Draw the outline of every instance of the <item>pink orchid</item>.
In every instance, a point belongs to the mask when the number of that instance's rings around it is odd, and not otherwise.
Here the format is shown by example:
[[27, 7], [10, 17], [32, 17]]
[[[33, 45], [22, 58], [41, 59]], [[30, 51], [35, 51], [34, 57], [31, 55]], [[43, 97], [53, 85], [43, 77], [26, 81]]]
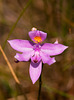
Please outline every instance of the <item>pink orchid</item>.
[[50, 43], [46, 43], [42, 44], [40, 43], [45, 40], [47, 35], [47, 33], [37, 30], [35, 29], [37, 28], [33, 28], [32, 31], [29, 32], [29, 35], [32, 41], [17, 39], [12, 40], [8, 40], [8, 41], [12, 48], [22, 53], [23, 54], [17, 53], [16, 54], [14, 57], [19, 61], [29, 61], [31, 59], [30, 67], [29, 69], [30, 77], [33, 83], [33, 84], [37, 81], [40, 76], [42, 68], [42, 62], [44, 63], [48, 63], [46, 64], [50, 65], [56, 62], [55, 57], [51, 57], [53, 58], [49, 57], [52, 56], [60, 54], [66, 49], [68, 48], [68, 46], [64, 46], [64, 45], [58, 43], [58, 42], [57, 40], [54, 44]]

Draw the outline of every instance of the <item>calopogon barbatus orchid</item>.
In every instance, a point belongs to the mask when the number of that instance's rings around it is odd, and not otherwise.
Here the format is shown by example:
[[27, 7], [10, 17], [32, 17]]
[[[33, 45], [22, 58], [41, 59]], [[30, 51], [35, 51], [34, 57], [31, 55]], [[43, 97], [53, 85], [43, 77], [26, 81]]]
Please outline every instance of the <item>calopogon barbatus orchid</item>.
[[50, 57], [53, 56], [58, 55], [62, 53], [64, 50], [68, 48], [68, 46], [64, 46], [64, 45], [58, 43], [58, 42], [57, 40], [54, 44], [50, 43], [43, 43], [42, 45], [42, 41], [44, 41], [46, 39], [47, 33], [40, 31], [35, 28], [32, 28], [32, 31], [29, 32], [29, 35], [32, 41], [26, 40], [16, 39], [12, 40], [8, 40], [9, 43], [13, 49], [18, 51], [22, 53], [16, 53], [16, 55], [14, 57], [19, 61], [29, 61], [31, 59], [30, 67], [29, 69], [30, 77], [33, 83], [33, 84], [37, 81], [40, 76], [42, 68], [42, 63], [48, 63], [46, 64], [50, 65], [56, 62], [55, 57]]

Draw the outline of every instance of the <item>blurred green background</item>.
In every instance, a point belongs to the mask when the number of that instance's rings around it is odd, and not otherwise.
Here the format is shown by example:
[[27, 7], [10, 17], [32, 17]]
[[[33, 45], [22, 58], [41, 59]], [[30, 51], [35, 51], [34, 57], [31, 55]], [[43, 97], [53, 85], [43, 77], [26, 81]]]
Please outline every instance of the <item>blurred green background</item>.
[[41, 100], [74, 100], [74, 0], [0, 0], [0, 43], [3, 48], [5, 53], [13, 68], [16, 74], [22, 85], [21, 86], [23, 90], [21, 90], [19, 86], [16, 83], [10, 71], [6, 62], [3, 57], [3, 56], [0, 51], [0, 100], [25, 100], [25, 97], [23, 96], [27, 96], [27, 100], [37, 100], [38, 90], [38, 81], [33, 85], [30, 78], [29, 74], [29, 70], [30, 62], [23, 62], [15, 63], [14, 60], [14, 56], [16, 53], [16, 51], [12, 49], [8, 43], [7, 42], [8, 39], [21, 39], [30, 40], [28, 33], [31, 29], [32, 27], [36, 27], [39, 30], [41, 30], [47, 33], [47, 39], [43, 42], [50, 42], [54, 43], [57, 38], [59, 42], [60, 43], [69, 46], [69, 48], [60, 55], [56, 56], [56, 61], [58, 61], [50, 66], [46, 64], [44, 66], [42, 76], [42, 83]]

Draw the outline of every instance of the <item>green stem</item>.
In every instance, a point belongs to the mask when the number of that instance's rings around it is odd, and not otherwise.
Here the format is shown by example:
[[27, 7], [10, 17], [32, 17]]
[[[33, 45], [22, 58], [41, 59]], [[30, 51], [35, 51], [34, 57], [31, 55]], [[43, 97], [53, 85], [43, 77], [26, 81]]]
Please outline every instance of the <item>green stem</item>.
[[8, 36], [3, 45], [3, 49], [4, 49], [7, 41], [15, 28], [18, 22], [24, 13], [26, 9], [27, 9], [30, 4], [32, 0], [29, 0], [25, 7], [23, 9], [16, 21], [12, 27], [8, 35]]
[[[39, 78], [39, 87], [38, 96], [38, 100], [40, 100], [41, 90], [42, 85], [42, 81], [41, 76], [42, 76], [42, 71], [41, 73], [41, 74]], [[42, 70], [43, 72], [43, 62], [42, 64]]]

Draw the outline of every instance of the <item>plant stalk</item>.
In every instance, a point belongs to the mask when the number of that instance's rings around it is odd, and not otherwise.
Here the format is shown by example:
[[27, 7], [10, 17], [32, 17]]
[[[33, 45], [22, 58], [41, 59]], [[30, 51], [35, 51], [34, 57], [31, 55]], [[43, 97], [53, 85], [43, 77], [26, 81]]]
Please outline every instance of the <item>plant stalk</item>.
[[[41, 74], [39, 78], [39, 87], [38, 96], [38, 100], [40, 100], [41, 90], [42, 84], [42, 71], [41, 73]], [[43, 72], [43, 62], [42, 64], [42, 70]]]

